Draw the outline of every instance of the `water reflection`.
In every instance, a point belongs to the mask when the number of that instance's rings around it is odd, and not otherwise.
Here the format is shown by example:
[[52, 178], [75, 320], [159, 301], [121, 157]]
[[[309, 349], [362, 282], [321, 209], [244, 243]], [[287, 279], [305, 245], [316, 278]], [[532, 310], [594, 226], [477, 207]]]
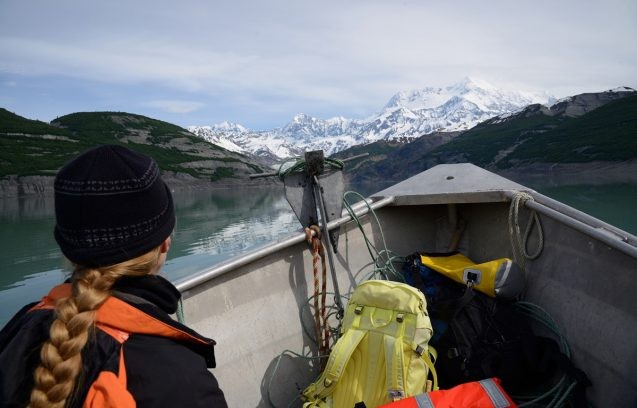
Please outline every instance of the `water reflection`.
[[0, 255], [0, 289], [25, 284], [24, 277], [40, 272], [63, 267], [63, 260], [52, 235], [54, 223], [54, 209], [52, 197], [13, 197], [5, 199], [0, 199], [0, 244], [2, 248]]
[[198, 191], [177, 192], [174, 194], [177, 214], [177, 225], [173, 239], [174, 244], [171, 250], [171, 258], [204, 253], [214, 255], [231, 253], [235, 254], [256, 244], [275, 239], [284, 233], [300, 227], [284, 197], [281, 189], [272, 190], [262, 189], [248, 189], [244, 190]]
[[[164, 271], [165, 276], [174, 281], [269, 241], [276, 240], [300, 228], [299, 224], [286, 201], [280, 185], [267, 189], [198, 190], [177, 190], [173, 192], [177, 219], [172, 245]], [[0, 200], [0, 244], [4, 248], [0, 255], [0, 327], [26, 302], [39, 299], [53, 285], [63, 282], [69, 269], [53, 238], [54, 210], [53, 197], [23, 197]]]
[[168, 260], [163, 270], [164, 275], [173, 281], [183, 278], [264, 243], [277, 239], [301, 228], [284, 196], [282, 188], [258, 189], [207, 191], [194, 191], [174, 192], [177, 217], [177, 223]]

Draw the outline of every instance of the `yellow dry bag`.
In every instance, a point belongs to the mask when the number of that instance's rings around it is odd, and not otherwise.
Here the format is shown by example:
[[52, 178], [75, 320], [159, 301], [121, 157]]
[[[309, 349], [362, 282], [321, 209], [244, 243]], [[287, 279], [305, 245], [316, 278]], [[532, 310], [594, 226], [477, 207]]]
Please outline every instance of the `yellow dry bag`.
[[459, 283], [472, 285], [476, 289], [491, 297], [513, 298], [520, 294], [524, 287], [524, 275], [517, 265], [510, 258], [502, 258], [478, 264], [462, 254], [458, 253], [435, 255], [420, 254], [421, 260], [423, 265], [450, 278]]

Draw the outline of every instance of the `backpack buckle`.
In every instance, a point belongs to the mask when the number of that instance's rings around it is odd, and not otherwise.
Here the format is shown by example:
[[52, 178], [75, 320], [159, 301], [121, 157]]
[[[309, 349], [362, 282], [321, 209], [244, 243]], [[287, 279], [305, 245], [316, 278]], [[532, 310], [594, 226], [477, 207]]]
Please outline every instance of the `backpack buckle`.
[[361, 306], [356, 306], [355, 310], [354, 308], [354, 313], [358, 315], [362, 314], [363, 308], [365, 307]]
[[414, 347], [414, 352], [415, 352], [420, 356], [422, 356], [425, 350], [421, 345], [417, 344], [415, 348]]
[[403, 399], [405, 396], [404, 392], [402, 390], [390, 389], [388, 392], [389, 397], [392, 402], [397, 401]]

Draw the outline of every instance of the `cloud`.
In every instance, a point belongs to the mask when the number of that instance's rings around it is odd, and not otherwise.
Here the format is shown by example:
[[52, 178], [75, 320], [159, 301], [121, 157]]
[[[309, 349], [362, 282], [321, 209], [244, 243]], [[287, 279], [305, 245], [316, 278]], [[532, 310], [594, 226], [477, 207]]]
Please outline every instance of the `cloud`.
[[510, 84], [530, 90], [545, 90], [557, 95], [595, 90], [600, 86], [636, 86], [634, 75], [637, 62], [637, 26], [631, 16], [637, 15], [635, 0], [580, 1], [568, 0], [558, 3], [542, 0], [526, 3], [495, 0], [487, 4], [471, 2], [442, 2], [366, 0], [302, 2], [288, 0], [217, 2], [182, 1], [178, 5], [160, 0], [89, 2], [70, 0], [55, 5], [41, 0], [35, 8], [19, 2], [0, 2], [0, 75], [63, 79], [86, 88], [156, 89], [146, 98], [203, 101], [210, 106], [216, 104], [238, 112], [288, 112], [288, 117], [302, 110], [309, 114], [364, 114], [380, 108], [395, 92], [425, 86], [446, 86], [468, 75], [486, 79], [498, 86]]
[[170, 113], [190, 113], [198, 110], [205, 106], [205, 104], [200, 102], [193, 101], [177, 100], [154, 100], [142, 104], [142, 106], [153, 108], [157, 108]]

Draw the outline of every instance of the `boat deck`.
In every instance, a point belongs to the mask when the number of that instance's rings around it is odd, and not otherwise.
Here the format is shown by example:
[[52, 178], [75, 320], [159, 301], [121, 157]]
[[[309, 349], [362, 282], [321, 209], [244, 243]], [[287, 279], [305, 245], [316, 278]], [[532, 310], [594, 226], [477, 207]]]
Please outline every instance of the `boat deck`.
[[[378, 248], [386, 248], [403, 256], [419, 251], [442, 252], [448, 250], [460, 219], [467, 224], [457, 248], [476, 262], [513, 256], [509, 227], [510, 199], [518, 192], [530, 193], [536, 200], [520, 211], [520, 224], [525, 226], [532, 206], [537, 209], [544, 234], [543, 249], [539, 259], [525, 261], [528, 287], [524, 298], [539, 305], [551, 314], [568, 340], [576, 365], [587, 373], [593, 384], [586, 395], [595, 406], [637, 407], [637, 278], [637, 240], [634, 236], [540, 195], [532, 190], [469, 164], [438, 166], [373, 195], [376, 217], [361, 214], [363, 233], [347, 217], [331, 222], [330, 227], [341, 226], [342, 230], [334, 260], [341, 294], [346, 294], [368, 275], [373, 264], [365, 243], [364, 235]], [[217, 367], [214, 372], [227, 395], [230, 406], [245, 407], [287, 406], [319, 374], [312, 360], [293, 356], [279, 357], [286, 349], [309, 357], [316, 352], [313, 342], [304, 332], [303, 323], [313, 321], [305, 304], [313, 291], [312, 260], [304, 235], [300, 232], [275, 243], [270, 243], [253, 252], [213, 267], [178, 283], [178, 288], [183, 292], [186, 323], [217, 341]], [[528, 243], [529, 249], [538, 245], [537, 234], [532, 232]], [[356, 210], [362, 214], [368, 211], [366, 205], [359, 205]]]

